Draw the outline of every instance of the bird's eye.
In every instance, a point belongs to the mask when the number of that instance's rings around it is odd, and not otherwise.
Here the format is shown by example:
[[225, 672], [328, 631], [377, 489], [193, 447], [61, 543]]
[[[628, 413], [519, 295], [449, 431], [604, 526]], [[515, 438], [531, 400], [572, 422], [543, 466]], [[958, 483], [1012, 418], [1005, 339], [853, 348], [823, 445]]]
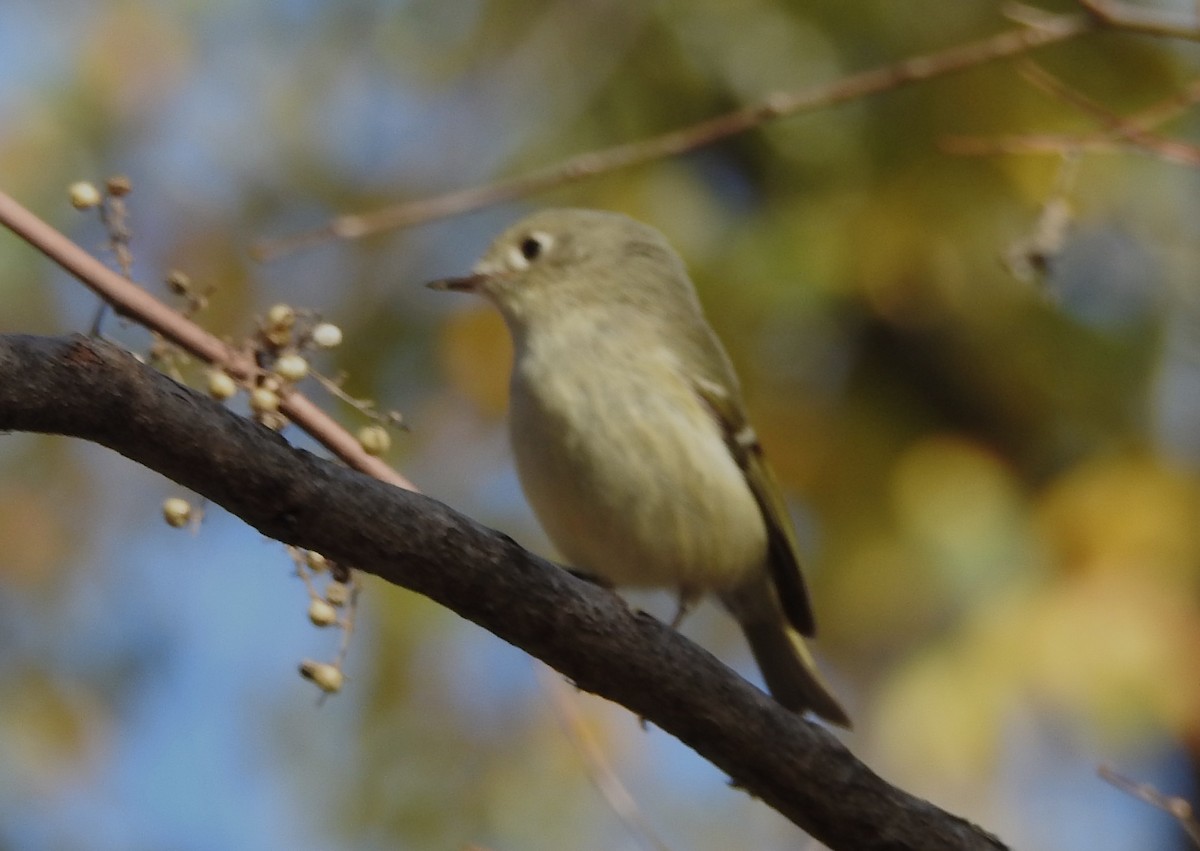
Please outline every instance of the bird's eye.
[[514, 244], [510, 244], [508, 251], [508, 265], [514, 270], [524, 270], [546, 253], [553, 243], [552, 237], [544, 232], [536, 231], [527, 234]]
[[522, 256], [528, 261], [532, 261], [538, 258], [541, 254], [543, 250], [543, 244], [536, 236], [527, 236], [521, 242], [519, 248]]

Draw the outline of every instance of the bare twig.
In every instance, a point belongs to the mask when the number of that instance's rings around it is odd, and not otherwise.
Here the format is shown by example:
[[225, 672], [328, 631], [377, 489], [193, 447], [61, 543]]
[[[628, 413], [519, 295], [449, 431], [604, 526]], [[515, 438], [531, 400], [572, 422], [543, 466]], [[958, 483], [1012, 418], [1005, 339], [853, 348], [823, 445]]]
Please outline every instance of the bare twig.
[[[1200, 40], [1200, 20], [1142, 9], [1114, 0], [1077, 0], [1086, 15], [1055, 15], [1013, 4], [1009, 16], [1021, 22], [1021, 27], [983, 39], [857, 74], [796, 92], [778, 92], [746, 107], [655, 137], [582, 154], [524, 175], [364, 213], [339, 216], [317, 228], [276, 239], [260, 240], [252, 250], [263, 261], [333, 239], [349, 240], [468, 212], [595, 176], [701, 148], [775, 120], [853, 100], [1002, 59], [1014, 57], [1051, 44], [1064, 42], [1100, 28], [1161, 37]], [[1172, 160], [1186, 155], [1179, 151], [1171, 151]]]
[[1127, 121], [1145, 130], [1151, 130], [1178, 116], [1200, 102], [1200, 80], [1194, 80], [1179, 92], [1127, 117]]
[[[1052, 97], [1095, 119], [1104, 126], [1115, 141], [1125, 141], [1162, 159], [1187, 165], [1200, 165], [1200, 150], [1193, 145], [1163, 138], [1146, 130], [1146, 118], [1130, 120], [1113, 113], [1102, 105], [1066, 84], [1034, 63], [1028, 61], [1021, 64], [1021, 73], [1026, 80]], [[1158, 119], [1162, 113], [1151, 113], [1152, 119]], [[1171, 98], [1172, 106], [1179, 98]]]
[[1118, 773], [1108, 766], [1102, 766], [1096, 771], [1102, 779], [1129, 795], [1173, 816], [1187, 834], [1193, 845], [1200, 848], [1200, 824], [1196, 819], [1193, 807], [1187, 800], [1177, 796], [1170, 796], [1160, 792], [1150, 784], [1137, 782]]
[[537, 672], [543, 691], [548, 694], [567, 735], [585, 762], [587, 774], [616, 815], [628, 828], [642, 846], [650, 851], [668, 851], [668, 846], [654, 831], [642, 813], [636, 801], [613, 770], [600, 747], [586, 725], [578, 708], [559, 677], [544, 665], [538, 664]]
[[940, 142], [940, 147], [948, 153], [966, 156], [991, 156], [999, 154], [1049, 154], [1060, 156], [1072, 153], [1132, 153], [1152, 156], [1167, 163], [1192, 167], [1200, 166], [1200, 146], [1172, 140], [1155, 140], [1151, 144], [1115, 141], [1105, 136], [1075, 136], [1060, 134], [1031, 134], [990, 138], [968, 137], [947, 137]]
[[[127, 208], [124, 198], [130, 187], [128, 179], [123, 177], [116, 177], [109, 180], [106, 193], [98, 207], [100, 219], [108, 235], [108, 248], [113, 254], [121, 273], [128, 279], [132, 278], [133, 257], [129, 246], [132, 234], [128, 224]], [[91, 324], [91, 334], [99, 335], [109, 307], [108, 302], [101, 300]]]
[[1119, 116], [1077, 90], [1069, 86], [1034, 62], [1027, 60], [1020, 63], [1019, 72], [1026, 81], [1051, 97], [1064, 103], [1093, 118], [1108, 130], [1113, 137], [1143, 146], [1154, 139], [1144, 128]]
[[330, 394], [374, 421], [408, 431], [408, 427], [401, 413], [394, 410], [382, 412], [374, 400], [367, 398], [356, 398], [345, 391], [341, 385], [344, 376], [332, 379], [314, 370], [310, 370], [310, 376], [314, 379]]
[[[251, 356], [236, 350], [154, 297], [136, 284], [111, 269], [4, 193], [0, 191], [0, 223], [43, 253], [115, 307], [120, 312], [175, 343], [203, 361], [219, 366], [243, 381], [257, 374], [258, 368]], [[416, 490], [412, 483], [379, 459], [366, 453], [355, 438], [320, 408], [300, 393], [292, 391], [282, 399], [281, 411], [349, 466], [390, 484], [410, 490]]]
[[578, 155], [524, 175], [366, 213], [338, 216], [319, 228], [278, 239], [260, 241], [253, 250], [257, 258], [265, 260], [332, 239], [353, 239], [467, 212], [598, 175], [698, 149], [778, 119], [850, 101], [1001, 59], [1013, 57], [1050, 44], [1064, 42], [1095, 29], [1100, 24], [1093, 16], [1046, 16], [1035, 26], [1023, 26], [983, 39], [864, 72], [796, 92], [779, 92], [749, 106], [652, 138]]
[[1102, 26], [1138, 34], [1200, 41], [1200, 21], [1196, 17], [1173, 14], [1162, 11], [1155, 11], [1133, 6], [1117, 0], [1076, 0]]
[[946, 136], [939, 141], [939, 148], [947, 153], [963, 156], [980, 156], [1040, 154], [1064, 155], [1072, 152], [1089, 153], [1145, 152], [1139, 147], [1130, 143], [1121, 143], [1104, 134], [1078, 135], [1037, 133], [991, 137], [967, 136]]
[[361, 582], [356, 572], [351, 571], [349, 584], [350, 595], [345, 608], [345, 614], [341, 622], [342, 633], [336, 658], [334, 663], [339, 669], [343, 666], [350, 649], [357, 619], [359, 608], [359, 599], [362, 588]]
[[1033, 63], [1027, 62], [1022, 65], [1022, 74], [1028, 81], [1051, 96], [1072, 106], [1099, 121], [1106, 128], [1105, 132], [1075, 135], [1065, 134], [1027, 134], [988, 138], [968, 136], [945, 137], [940, 143], [942, 150], [956, 155], [985, 156], [1000, 154], [1045, 154], [1064, 155], [1076, 153], [1139, 153], [1153, 156], [1165, 162], [1193, 167], [1200, 165], [1200, 146], [1160, 136], [1151, 131], [1200, 101], [1200, 80], [1194, 81], [1182, 91], [1129, 116], [1119, 116], [1077, 91], [1069, 87]]

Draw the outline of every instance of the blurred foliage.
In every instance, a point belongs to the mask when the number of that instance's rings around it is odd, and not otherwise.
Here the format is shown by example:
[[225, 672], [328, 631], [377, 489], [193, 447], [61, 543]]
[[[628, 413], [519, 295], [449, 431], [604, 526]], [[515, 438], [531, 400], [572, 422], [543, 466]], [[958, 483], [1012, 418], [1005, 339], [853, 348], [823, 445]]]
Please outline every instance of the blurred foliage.
[[[891, 780], [987, 824], [1018, 848], [1166, 847], [1170, 823], [1089, 778], [1101, 760], [1188, 793], [1200, 726], [1200, 375], [1198, 205], [1194, 173], [1140, 154], [1088, 154], [1065, 191], [1073, 221], [1040, 282], [1017, 281], [1001, 261], [1012, 245], [1036, 231], [1039, 207], [1058, 192], [1062, 163], [1053, 156], [952, 157], [938, 146], [945, 136], [1092, 132], [1096, 124], [999, 63], [779, 122], [692, 154], [558, 189], [525, 203], [252, 265], [246, 246], [345, 213], [450, 190], [701, 120], [777, 90], [794, 90], [1010, 28], [999, 2], [716, 0], [649, 4], [566, 0], [157, 3], [6, 0], [0, 14], [0, 169], [5, 189], [92, 249], [104, 250], [104, 229], [65, 202], [71, 180], [130, 174], [137, 278], [155, 290], [170, 267], [217, 286], [205, 323], [236, 339], [276, 300], [316, 308], [346, 331], [347, 342], [321, 369], [348, 372], [347, 391], [402, 408], [412, 426], [390, 458], [430, 493], [549, 553], [516, 488], [502, 434], [510, 346], [500, 321], [484, 307], [422, 290], [421, 281], [464, 271], [496, 231], [533, 205], [568, 204], [618, 209], [663, 229], [688, 262], [711, 318], [736, 361], [768, 453], [793, 498], [822, 630], [817, 651], [857, 721], [850, 746]], [[0, 441], [0, 664], [7, 686], [0, 698], [0, 843], [8, 847], [374, 847], [617, 848], [638, 845], [603, 802], [521, 655], [428, 603], [372, 582], [348, 691], [314, 714], [291, 674], [304, 614], [281, 552], [240, 531], [237, 560], [167, 579], [184, 546], [155, 526], [165, 484], [93, 449], [14, 434]], [[650, 820], [673, 848], [796, 847], [796, 832], [665, 737], [601, 702], [583, 698], [583, 713]], [[1168, 100], [1196, 75], [1195, 49], [1169, 41], [1105, 33], [1036, 54], [1044, 68], [1121, 115]], [[0, 330], [50, 333], [87, 328], [92, 298], [11, 237], [0, 241]], [[156, 713], [168, 721], [197, 703], [268, 754], [249, 782], [221, 748], [194, 763], [168, 722], [154, 758], [134, 745]], [[723, 617], [700, 611], [686, 631], [749, 673], [747, 652]], [[200, 661], [213, 635], [179, 631], [192, 618], [220, 625], [225, 664]], [[278, 599], [294, 633], [252, 608], [247, 583]], [[186, 552], [203, 553], [232, 524], [210, 520]], [[1197, 129], [1190, 110], [1160, 130], [1188, 141]], [[105, 332], [143, 349], [146, 335], [110, 319]], [[228, 782], [222, 815], [202, 802]], [[176, 791], [170, 807], [138, 797]]]

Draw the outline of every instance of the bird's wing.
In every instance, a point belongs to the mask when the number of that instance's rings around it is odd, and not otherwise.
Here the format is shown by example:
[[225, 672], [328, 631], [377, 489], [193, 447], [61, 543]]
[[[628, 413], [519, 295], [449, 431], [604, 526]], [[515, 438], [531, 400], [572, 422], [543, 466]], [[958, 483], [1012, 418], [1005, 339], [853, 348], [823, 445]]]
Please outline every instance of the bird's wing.
[[737, 462], [759, 506], [767, 530], [769, 571], [781, 605], [787, 619], [803, 636], [815, 635], [815, 623], [806, 586], [801, 572], [798, 546], [783, 496], [775, 477], [765, 460], [756, 433], [746, 420], [740, 401], [722, 383], [700, 378], [692, 382], [697, 393], [714, 415], [722, 431], [727, 447]]

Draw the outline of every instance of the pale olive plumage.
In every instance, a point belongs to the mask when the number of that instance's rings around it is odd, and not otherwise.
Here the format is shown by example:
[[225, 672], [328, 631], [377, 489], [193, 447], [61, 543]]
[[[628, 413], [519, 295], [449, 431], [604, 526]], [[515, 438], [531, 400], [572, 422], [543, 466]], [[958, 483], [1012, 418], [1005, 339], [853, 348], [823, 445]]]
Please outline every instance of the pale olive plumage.
[[496, 303], [514, 339], [510, 429], [521, 485], [548, 535], [571, 565], [618, 585], [676, 588], [682, 605], [709, 591], [717, 594], [742, 627], [769, 688], [777, 701], [796, 711], [810, 710], [832, 722], [848, 726], [848, 717], [820, 680], [800, 634], [813, 634], [813, 618], [784, 501], [746, 419], [738, 382], [726, 353], [707, 322], [680, 258], [657, 231], [616, 213], [553, 208], [529, 216], [499, 235], [468, 277], [434, 283], [436, 287], [477, 291]]

